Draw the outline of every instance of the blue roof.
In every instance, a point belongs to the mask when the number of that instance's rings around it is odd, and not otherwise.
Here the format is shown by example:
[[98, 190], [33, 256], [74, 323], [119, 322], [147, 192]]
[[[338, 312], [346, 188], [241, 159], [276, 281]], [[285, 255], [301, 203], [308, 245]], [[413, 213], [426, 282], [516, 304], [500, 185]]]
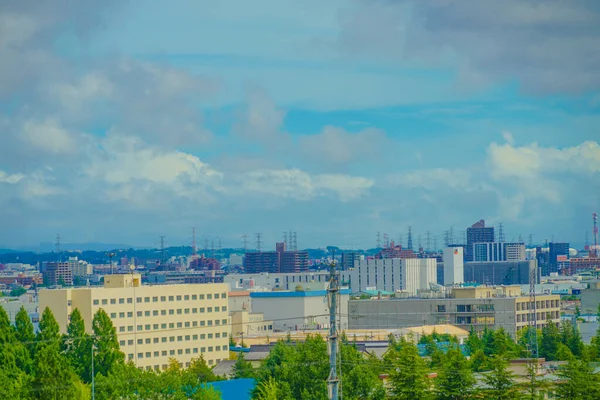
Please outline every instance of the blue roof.
[[226, 380], [207, 383], [206, 385], [214, 387], [217, 390], [221, 392], [222, 400], [251, 400], [251, 392], [256, 385], [255, 379], [249, 378], [242, 378], [240, 379]]
[[[290, 297], [322, 297], [327, 295], [327, 290], [311, 290], [309, 291], [298, 291], [300, 292], [292, 291], [283, 291], [261, 292], [250, 292], [250, 298], [267, 298]], [[339, 289], [340, 294], [350, 294], [350, 289]]]

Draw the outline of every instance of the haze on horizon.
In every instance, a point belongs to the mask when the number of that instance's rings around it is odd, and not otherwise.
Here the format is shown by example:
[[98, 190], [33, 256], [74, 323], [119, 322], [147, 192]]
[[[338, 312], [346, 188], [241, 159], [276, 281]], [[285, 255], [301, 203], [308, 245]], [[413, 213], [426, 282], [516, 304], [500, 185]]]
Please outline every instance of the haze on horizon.
[[490, 225], [504, 224], [507, 240], [532, 234], [537, 244], [552, 237], [582, 248], [586, 232], [592, 233], [591, 213], [600, 208], [600, 2], [588, 0], [574, 2], [519, 0], [469, 2], [400, 0], [264, 1], [126, 1], [8, 0], [0, 3], [0, 249], [51, 243], [58, 232], [69, 243], [103, 242], [153, 247], [161, 234], [167, 236], [169, 245], [189, 245], [192, 226], [197, 227], [199, 243], [204, 236], [221, 237], [223, 247], [241, 247], [241, 235], [259, 233], [268, 249], [289, 229], [298, 232], [298, 247], [373, 248], [376, 232], [387, 232], [395, 241], [411, 225], [417, 237], [429, 231], [442, 242], [442, 232], [453, 227], [457, 233], [482, 218]]

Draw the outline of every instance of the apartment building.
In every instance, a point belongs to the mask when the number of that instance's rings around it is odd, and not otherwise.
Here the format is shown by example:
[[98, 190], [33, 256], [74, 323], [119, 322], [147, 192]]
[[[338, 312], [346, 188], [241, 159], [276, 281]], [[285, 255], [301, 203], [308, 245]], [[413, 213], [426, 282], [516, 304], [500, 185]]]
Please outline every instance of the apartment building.
[[489, 242], [485, 243], [474, 243], [473, 246], [474, 261], [479, 262], [515, 261], [522, 261], [526, 260], [526, 249], [524, 243]]
[[147, 286], [141, 284], [141, 276], [137, 274], [117, 274], [105, 276], [104, 287], [91, 287], [39, 290], [39, 308], [41, 313], [46, 307], [51, 309], [57, 319], [62, 333], [66, 332], [69, 317], [73, 309], [78, 308], [84, 319], [87, 332], [91, 333], [91, 324], [94, 314], [102, 308], [110, 317], [116, 329], [121, 350], [125, 355], [126, 359], [134, 362], [139, 368], [160, 370], [166, 368], [170, 358], [174, 358], [184, 367], [188, 366], [192, 358], [196, 358], [202, 354], [209, 365], [214, 365], [220, 361], [228, 358], [228, 339], [230, 332], [228, 320], [228, 297], [226, 284], [191, 284]]
[[69, 286], [73, 286], [73, 275], [70, 266], [68, 262], [49, 262], [44, 265], [43, 274], [43, 281], [45, 285], [50, 286], [64, 285]]
[[402, 290], [414, 295], [421, 289], [425, 289], [429, 288], [429, 283], [437, 283], [437, 260], [433, 258], [418, 259], [416, 258], [389, 258], [385, 259], [372, 259], [360, 260], [355, 263], [354, 269], [348, 271], [350, 287], [352, 293], [368, 290], [376, 290], [392, 292]]
[[379, 329], [402, 328], [421, 325], [450, 324], [469, 330], [473, 327], [480, 332], [486, 327], [497, 329], [504, 328], [511, 336], [516, 337], [517, 332], [537, 320], [538, 327], [544, 326], [549, 318], [557, 325], [560, 321], [560, 295], [537, 295], [535, 307], [528, 296], [523, 296], [519, 285], [497, 287], [485, 286], [452, 288], [449, 293], [439, 293], [439, 297], [394, 299], [349, 300], [349, 313], [348, 323], [350, 329]]

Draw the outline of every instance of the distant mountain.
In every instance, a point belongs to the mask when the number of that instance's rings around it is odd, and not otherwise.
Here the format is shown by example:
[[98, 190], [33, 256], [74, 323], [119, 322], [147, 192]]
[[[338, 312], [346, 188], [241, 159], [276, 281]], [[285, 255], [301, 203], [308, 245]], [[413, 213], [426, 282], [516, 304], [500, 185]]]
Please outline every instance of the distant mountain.
[[0, 254], [7, 254], [16, 253], [17, 251], [9, 249], [0, 248]]
[[[144, 247], [131, 246], [127, 244], [116, 244], [108, 243], [90, 242], [88, 243], [61, 243], [60, 247], [62, 251], [106, 251], [118, 249], [128, 249], [132, 248], [137, 249], [141, 249]], [[55, 251], [55, 243], [49, 242], [42, 242], [37, 246], [33, 245], [21, 246], [17, 246], [10, 250], [0, 249], [0, 254], [4, 254], [22, 252], [49, 253]]]

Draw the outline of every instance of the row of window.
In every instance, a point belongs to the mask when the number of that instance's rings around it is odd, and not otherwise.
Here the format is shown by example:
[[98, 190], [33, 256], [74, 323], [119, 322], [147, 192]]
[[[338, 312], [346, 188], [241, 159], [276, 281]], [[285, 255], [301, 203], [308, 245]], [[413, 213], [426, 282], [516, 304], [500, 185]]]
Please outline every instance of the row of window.
[[[192, 321], [180, 322], [163, 323], [159, 324], [158, 323], [152, 324], [137, 325], [137, 332], [144, 331], [172, 329], [179, 328], [186, 328], [199, 327], [212, 326], [227, 325], [228, 321], [227, 319], [215, 319], [213, 324], [213, 320]], [[118, 329], [120, 333], [127, 332], [134, 332], [134, 328], [133, 324], [128, 326], [119, 326]]]
[[[174, 350], [166, 350], [150, 352], [141, 352], [137, 353], [137, 358], [139, 359], [157, 357], [173, 356], [177, 355], [190, 354], [194, 354], [210, 352], [217, 351], [228, 351], [228, 345], [224, 345], [222, 346], [213, 346], [197, 348], [190, 348]], [[128, 353], [128, 360], [134, 360], [134, 353]]]
[[[211, 300], [216, 299], [227, 299], [227, 292], [222, 293], [206, 294], [179, 295], [143, 297], [136, 297], [136, 303], [149, 303], [181, 301]], [[98, 305], [116, 304], [133, 304], [133, 298], [129, 297], [127, 298], [96, 299], [92, 300], [94, 305]]]
[[[535, 313], [536, 315], [536, 320], [539, 321], [544, 321], [549, 318], [552, 319], [558, 319], [559, 317], [559, 311], [551, 311], [547, 312], [539, 312]], [[517, 322], [528, 322], [532, 320], [532, 314], [526, 313], [528, 314], [517, 314]]]
[[[154, 344], [172, 342], [193, 341], [210, 339], [217, 338], [226, 338], [229, 334], [225, 332], [220, 333], [218, 332], [216, 333], [199, 334], [189, 335], [172, 336], [166, 337], [168, 336], [149, 338], [141, 339], [137, 339], [137, 345]], [[120, 346], [133, 346], [134, 342], [133, 338], [128, 340], [120, 340]]]
[[[148, 366], [145, 367], [146, 370], [149, 371], [153, 369], [158, 372], [162, 370], [164, 370], [168, 369], [169, 365], [167, 364], [162, 364], [162, 369], [160, 365]], [[207, 360], [208, 365], [218, 364], [221, 360], [222, 359], [218, 359], [214, 360], [211, 359]], [[189, 368], [191, 363], [186, 361], [185, 366], [187, 368]], [[179, 367], [182, 368], [184, 367], [184, 363], [179, 363]], [[145, 369], [142, 367], [138, 367], [139, 371]], [[129, 359], [133, 359], [133, 354], [131, 354], [131, 358]]]
[[[536, 301], [536, 308], [538, 309], [551, 308], [559, 308], [560, 304], [559, 300], [542, 300], [540, 301]], [[516, 308], [517, 306], [517, 311], [528, 310], [530, 310], [533, 304], [533, 302], [520, 302], [522, 303], [517, 303]]]
[[[140, 317], [163, 316], [170, 315], [195, 314], [211, 313], [214, 312], [227, 312], [227, 306], [216, 306], [214, 307], [208, 307], [177, 309], [148, 310], [144, 311], [137, 311], [135, 316]], [[114, 312], [110, 313], [111, 319], [122, 318], [132, 318], [134, 315], [132, 310], [128, 312]]]

